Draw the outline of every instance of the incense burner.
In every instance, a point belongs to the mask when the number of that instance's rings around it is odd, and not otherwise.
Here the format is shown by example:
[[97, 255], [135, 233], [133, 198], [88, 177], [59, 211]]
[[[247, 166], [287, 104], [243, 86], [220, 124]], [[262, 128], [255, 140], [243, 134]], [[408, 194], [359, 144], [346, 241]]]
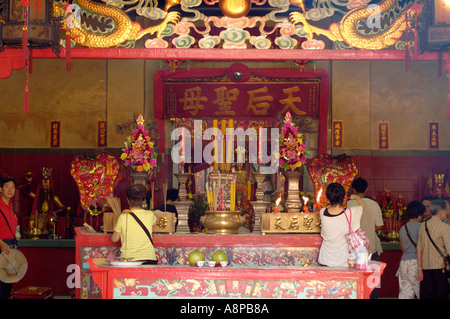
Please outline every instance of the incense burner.
[[237, 234], [238, 230], [241, 225], [240, 215], [240, 211], [206, 211], [205, 213], [206, 217], [203, 224], [207, 227], [209, 234], [221, 234], [225, 235], [232, 234]]

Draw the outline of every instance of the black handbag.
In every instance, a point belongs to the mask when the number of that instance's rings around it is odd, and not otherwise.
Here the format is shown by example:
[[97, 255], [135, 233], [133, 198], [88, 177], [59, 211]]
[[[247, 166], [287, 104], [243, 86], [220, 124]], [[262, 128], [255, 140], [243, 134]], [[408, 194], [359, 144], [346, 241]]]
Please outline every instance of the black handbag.
[[438, 252], [443, 259], [443, 267], [442, 272], [445, 273], [447, 278], [450, 278], [450, 257], [448, 256], [444, 256], [444, 255], [434, 242], [432, 239], [428, 230], [427, 223], [429, 221], [426, 221], [425, 224], [425, 228], [429, 238], [431, 242]]

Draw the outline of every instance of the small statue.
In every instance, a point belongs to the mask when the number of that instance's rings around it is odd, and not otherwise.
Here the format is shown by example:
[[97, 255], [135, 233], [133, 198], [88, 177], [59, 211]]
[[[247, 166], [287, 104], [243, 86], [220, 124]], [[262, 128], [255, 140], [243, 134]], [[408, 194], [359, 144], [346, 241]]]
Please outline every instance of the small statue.
[[394, 217], [393, 216], [396, 210], [395, 204], [391, 194], [390, 195], [390, 190], [385, 188], [385, 193], [382, 201], [381, 208], [383, 217], [388, 218]]
[[[35, 193], [28, 191], [27, 195], [33, 199], [33, 203], [29, 225], [30, 229], [33, 228], [40, 231], [41, 235], [45, 236], [49, 233], [46, 227], [49, 227], [52, 234], [56, 229], [57, 214], [65, 209], [65, 206], [56, 195], [53, 194], [52, 168], [42, 167], [42, 178], [38, 185]], [[32, 173], [29, 171], [26, 175], [26, 180], [28, 187], [31, 187], [32, 177]], [[54, 210], [54, 204], [60, 209]], [[48, 225], [49, 221], [51, 225]]]
[[407, 220], [408, 218], [408, 216], [406, 214], [406, 207], [404, 203], [403, 196], [402, 194], [399, 194], [397, 200], [397, 205], [398, 219], [401, 220]]
[[248, 160], [247, 151], [241, 147], [239, 147], [235, 150], [236, 154], [237, 162], [235, 167], [236, 183], [236, 192], [237, 208], [241, 210], [241, 216], [244, 216], [244, 220], [242, 226], [250, 231], [253, 231], [255, 216], [253, 208], [250, 202], [254, 196], [256, 189], [252, 186], [256, 183], [252, 174], [251, 175], [252, 169], [251, 164], [247, 162]]
[[441, 198], [441, 199], [450, 196], [450, 188], [448, 179], [446, 173], [437, 173], [433, 174], [433, 172], [431, 172], [427, 181], [427, 183], [429, 190], [429, 194], [434, 197]]

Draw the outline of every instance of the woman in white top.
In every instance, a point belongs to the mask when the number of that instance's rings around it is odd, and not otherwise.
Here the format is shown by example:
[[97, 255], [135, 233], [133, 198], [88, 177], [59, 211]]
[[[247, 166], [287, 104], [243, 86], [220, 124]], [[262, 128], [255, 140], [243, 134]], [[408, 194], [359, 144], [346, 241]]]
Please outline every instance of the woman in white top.
[[351, 195], [350, 199], [355, 199], [359, 205], [344, 210], [343, 203], [345, 196], [345, 189], [340, 183], [332, 183], [327, 187], [326, 196], [330, 202], [330, 206], [321, 209], [320, 213], [321, 223], [321, 235], [323, 239], [319, 253], [318, 262], [322, 265], [332, 267], [347, 267], [348, 251], [348, 242], [345, 236], [349, 230], [349, 225], [344, 212], [345, 211], [349, 220], [351, 214], [351, 227], [354, 232], [360, 227], [360, 221], [365, 204], [359, 196], [355, 195]]

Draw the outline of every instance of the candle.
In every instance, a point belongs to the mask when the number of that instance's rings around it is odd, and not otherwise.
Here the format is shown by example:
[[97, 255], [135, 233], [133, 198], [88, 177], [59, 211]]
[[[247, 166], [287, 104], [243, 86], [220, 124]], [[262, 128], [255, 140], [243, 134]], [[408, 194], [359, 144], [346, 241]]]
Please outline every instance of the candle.
[[222, 120], [221, 123], [222, 138], [222, 142], [221, 149], [222, 149], [221, 156], [221, 162], [220, 169], [223, 171], [225, 171], [225, 150], [226, 142], [225, 138], [226, 134], [226, 120]]
[[234, 192], [234, 188], [235, 184], [233, 183], [231, 184], [230, 185], [230, 211], [234, 211], [235, 209], [235, 203]]
[[218, 120], [213, 120], [213, 125], [214, 143], [214, 171], [216, 171], [219, 169], [218, 164], [218, 142], [217, 138], [218, 134]]
[[262, 154], [263, 152], [262, 147], [263, 143], [262, 142], [263, 140], [262, 127], [259, 127], [258, 134], [258, 163], [261, 164], [263, 163]]
[[247, 191], [248, 199], [250, 202], [251, 198], [251, 183], [249, 179], [247, 182]]
[[308, 200], [309, 202], [309, 198], [306, 196], [302, 196], [304, 203], [303, 209], [304, 213], [308, 213], [309, 211], [307, 205]]
[[155, 190], [155, 185], [153, 181], [152, 183], [151, 192], [152, 198], [150, 202], [151, 205], [150, 210], [153, 210], [156, 205], [155, 206], [156, 202], [155, 193], [154, 188]]
[[322, 193], [322, 188], [321, 188], [318, 193], [316, 200], [317, 208], [318, 212], [320, 212], [321, 206], [320, 201]]
[[185, 162], [185, 154], [186, 140], [185, 142], [186, 134], [186, 129], [187, 128], [183, 127], [181, 129], [181, 139], [180, 156], [180, 164], [182, 164], [182, 166]]
[[280, 193], [280, 197], [276, 200], [274, 209], [274, 213], [278, 213], [279, 209], [279, 207], [278, 207], [281, 200], [281, 195]]
[[233, 133], [232, 135], [232, 130], [234, 134], [234, 127], [233, 119], [230, 119], [228, 123], [228, 133], [231, 135], [227, 136], [227, 138], [228, 143], [227, 144], [227, 148], [226, 153], [227, 151], [226, 162], [226, 168], [227, 172], [230, 172], [231, 170], [231, 163], [233, 162], [232, 158], [234, 143], [234, 135]]

